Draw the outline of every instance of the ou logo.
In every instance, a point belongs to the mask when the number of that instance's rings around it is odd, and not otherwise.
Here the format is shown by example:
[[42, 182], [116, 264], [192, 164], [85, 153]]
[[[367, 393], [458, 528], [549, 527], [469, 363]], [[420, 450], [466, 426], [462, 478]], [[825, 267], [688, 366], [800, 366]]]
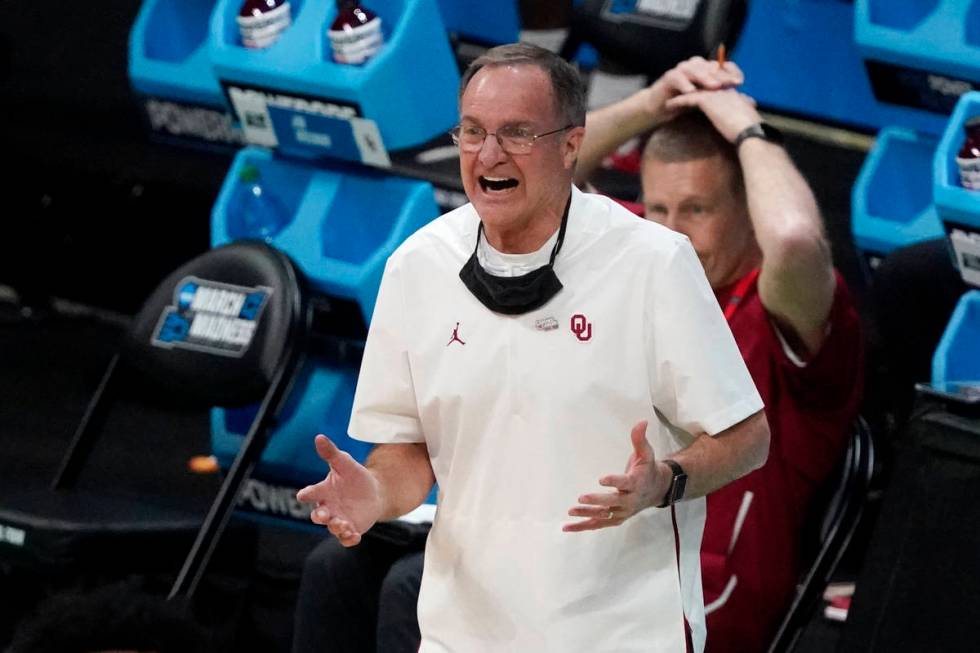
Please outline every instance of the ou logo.
[[586, 342], [592, 339], [592, 325], [583, 314], [576, 314], [571, 316], [570, 323], [570, 328], [572, 332], [580, 342]]

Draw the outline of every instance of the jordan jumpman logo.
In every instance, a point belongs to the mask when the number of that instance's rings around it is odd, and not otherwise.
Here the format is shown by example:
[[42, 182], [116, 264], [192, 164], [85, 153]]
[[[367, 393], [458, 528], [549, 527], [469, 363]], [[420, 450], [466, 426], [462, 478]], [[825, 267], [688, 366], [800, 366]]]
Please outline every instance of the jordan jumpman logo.
[[462, 345], [467, 344], [461, 340], [458, 334], [459, 324], [457, 321], [456, 326], [453, 330], [452, 336], [450, 340], [447, 344], [447, 347], [454, 342], [458, 342]]

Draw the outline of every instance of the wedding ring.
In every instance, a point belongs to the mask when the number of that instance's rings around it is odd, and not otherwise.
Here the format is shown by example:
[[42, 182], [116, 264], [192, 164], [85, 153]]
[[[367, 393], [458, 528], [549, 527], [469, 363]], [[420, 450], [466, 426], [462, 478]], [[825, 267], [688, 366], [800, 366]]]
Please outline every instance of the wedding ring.
[[614, 517], [614, 511], [611, 509], [610, 509], [607, 515], [607, 519], [611, 521]]

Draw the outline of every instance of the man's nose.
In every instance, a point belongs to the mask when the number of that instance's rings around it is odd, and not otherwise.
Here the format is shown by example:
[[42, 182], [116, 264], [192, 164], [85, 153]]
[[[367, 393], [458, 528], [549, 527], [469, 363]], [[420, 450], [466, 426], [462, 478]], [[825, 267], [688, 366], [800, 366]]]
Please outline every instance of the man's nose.
[[479, 159], [481, 164], [486, 167], [491, 167], [507, 157], [506, 153], [501, 147], [499, 142], [494, 134], [487, 134], [481, 147], [479, 154]]
[[686, 235], [684, 228], [689, 225], [681, 219], [682, 215], [680, 210], [673, 210], [668, 212], [666, 219], [667, 221], [665, 225], [670, 229]]

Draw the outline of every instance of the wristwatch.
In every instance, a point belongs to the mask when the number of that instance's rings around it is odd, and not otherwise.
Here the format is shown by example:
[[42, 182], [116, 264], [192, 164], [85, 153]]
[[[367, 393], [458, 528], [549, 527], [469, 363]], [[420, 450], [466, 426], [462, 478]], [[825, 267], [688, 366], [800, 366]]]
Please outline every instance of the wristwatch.
[[657, 507], [661, 508], [670, 506], [682, 499], [684, 495], [687, 479], [687, 475], [681, 466], [675, 460], [665, 459], [661, 461], [671, 468], [673, 474], [663, 500]]
[[749, 126], [744, 129], [738, 134], [733, 142], [733, 146], [736, 151], [744, 141], [750, 138], [760, 138], [769, 142], [777, 144], [783, 144], [784, 138], [782, 132], [770, 124], [765, 122], [760, 122]]

